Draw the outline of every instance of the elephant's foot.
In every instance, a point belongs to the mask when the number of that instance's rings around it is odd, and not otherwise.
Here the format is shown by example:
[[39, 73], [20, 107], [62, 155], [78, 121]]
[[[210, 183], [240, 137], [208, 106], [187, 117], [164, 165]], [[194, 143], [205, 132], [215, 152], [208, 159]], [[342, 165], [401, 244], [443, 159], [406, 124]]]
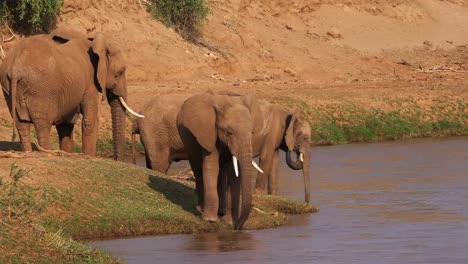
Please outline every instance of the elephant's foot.
[[223, 215], [221, 218], [221, 221], [226, 224], [231, 225], [233, 225], [232, 216], [229, 214], [225, 214], [227, 215]]
[[203, 214], [202, 217], [203, 220], [206, 221], [213, 223], [215, 223], [219, 221], [218, 217], [217, 216], [217, 215], [212, 216], [214, 215]]
[[265, 190], [261, 188], [257, 188], [257, 186], [254, 191], [255, 194], [266, 194]]

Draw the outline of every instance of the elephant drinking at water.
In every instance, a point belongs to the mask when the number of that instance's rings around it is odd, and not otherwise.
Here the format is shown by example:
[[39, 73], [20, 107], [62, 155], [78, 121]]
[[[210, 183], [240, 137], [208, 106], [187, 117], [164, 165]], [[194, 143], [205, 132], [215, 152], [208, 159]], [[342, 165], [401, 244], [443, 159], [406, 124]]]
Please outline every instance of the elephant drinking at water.
[[[279, 164], [279, 150], [286, 151], [286, 162], [291, 169], [303, 171], [305, 194], [305, 201], [309, 203], [310, 197], [310, 179], [309, 175], [310, 161], [310, 142], [311, 132], [309, 123], [301, 117], [300, 111], [289, 112], [278, 106], [261, 99], [260, 104], [264, 122], [262, 131], [254, 137], [254, 154], [259, 156], [260, 166], [264, 173], [259, 173], [256, 182], [256, 193], [264, 193], [268, 182], [268, 194], [276, 194], [278, 186], [277, 181], [277, 172]], [[292, 153], [296, 154], [296, 160], [294, 161], [291, 156]]]
[[[241, 229], [249, 216], [252, 204], [253, 180], [255, 176], [255, 170], [252, 159], [252, 135], [256, 133], [261, 122], [253, 122], [259, 118], [255, 116], [260, 113], [256, 100], [247, 96], [233, 96], [208, 93], [192, 96], [183, 103], [177, 117], [177, 126], [188, 156], [190, 164], [195, 176], [198, 196], [198, 202], [203, 212], [202, 216], [205, 221], [218, 221], [219, 198], [218, 191], [218, 178], [220, 170], [224, 167], [222, 158], [228, 156], [233, 165], [233, 170], [238, 180], [231, 183], [232, 204], [232, 217], [235, 229]], [[242, 205], [239, 213], [240, 204]]]

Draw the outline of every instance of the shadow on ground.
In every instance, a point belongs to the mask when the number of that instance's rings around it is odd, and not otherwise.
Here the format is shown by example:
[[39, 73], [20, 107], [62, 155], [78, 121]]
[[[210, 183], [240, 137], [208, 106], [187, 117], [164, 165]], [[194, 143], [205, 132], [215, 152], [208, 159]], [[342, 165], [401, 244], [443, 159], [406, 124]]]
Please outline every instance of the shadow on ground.
[[[0, 151], [22, 151], [21, 143], [19, 142], [4, 141], [0, 141]], [[39, 150], [36, 146], [35, 144], [32, 144], [33, 151], [37, 151]]]
[[194, 214], [199, 216], [199, 212], [196, 208], [196, 200], [197, 202], [196, 194], [194, 189], [187, 186], [176, 181], [166, 178], [152, 175], [148, 175], [148, 181], [147, 185], [154, 190], [162, 194], [169, 200], [173, 203], [179, 205], [186, 211]]

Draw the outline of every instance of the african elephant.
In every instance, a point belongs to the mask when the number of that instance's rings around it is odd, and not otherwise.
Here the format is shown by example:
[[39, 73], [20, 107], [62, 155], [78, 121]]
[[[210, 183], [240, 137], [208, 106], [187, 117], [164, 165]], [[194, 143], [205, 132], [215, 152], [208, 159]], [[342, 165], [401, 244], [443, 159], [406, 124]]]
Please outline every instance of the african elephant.
[[18, 129], [23, 151], [32, 151], [30, 132], [31, 122], [37, 132], [39, 144], [43, 149], [50, 149], [50, 129], [55, 124], [59, 137], [61, 150], [71, 152], [73, 145], [73, 132], [75, 121], [79, 113], [83, 115], [82, 128], [82, 147], [84, 154], [95, 155], [98, 135], [98, 107], [101, 95], [106, 98], [111, 107], [114, 151], [114, 159], [123, 160], [125, 145], [125, 109], [131, 113], [136, 114], [126, 105], [127, 93], [125, 63], [122, 54], [103, 34], [99, 33], [92, 39], [78, 32], [69, 30], [57, 30], [48, 35], [37, 35], [21, 40], [6, 57], [0, 69], [0, 80], [3, 87], [3, 92], [13, 119], [14, 127]]
[[[253, 98], [248, 96], [239, 96], [224, 94], [209, 93], [192, 96], [183, 103], [177, 117], [178, 130], [187, 152], [190, 164], [195, 176], [199, 207], [203, 208], [202, 218], [207, 221], [218, 221], [219, 200], [224, 201], [218, 194], [218, 178], [221, 168], [226, 167], [226, 162], [232, 162], [237, 180], [232, 182], [231, 186], [232, 200], [232, 219], [234, 223], [234, 228], [238, 230], [242, 228], [250, 213], [252, 202], [253, 180], [256, 175], [252, 159], [252, 134], [257, 133], [262, 123], [259, 106]], [[240, 202], [242, 204], [239, 215]]]
[[134, 146], [135, 134], [140, 134], [140, 140], [144, 147], [145, 151], [146, 167], [166, 174], [170, 166], [173, 161], [186, 160], [188, 159], [181, 139], [178, 132], [176, 120], [178, 111], [183, 103], [189, 96], [187, 95], [170, 95], [172, 96], [159, 97], [149, 101], [144, 105], [139, 113], [147, 117], [143, 119], [136, 119], [133, 124], [132, 133], [132, 146]]
[[[310, 142], [311, 132], [309, 123], [302, 118], [299, 110], [291, 113], [278, 106], [263, 100], [259, 100], [264, 122], [262, 132], [254, 137], [254, 155], [259, 156], [260, 166], [264, 173], [259, 173], [257, 179], [255, 188], [257, 193], [264, 193], [267, 181], [268, 183], [268, 194], [275, 194], [277, 191], [277, 174], [279, 159], [279, 150], [286, 151], [286, 162], [291, 169], [298, 170], [302, 169], [303, 171], [305, 194], [305, 201], [309, 203], [310, 197], [310, 180], [309, 176], [310, 158]], [[295, 162], [291, 157], [292, 152], [296, 153], [297, 157]]]

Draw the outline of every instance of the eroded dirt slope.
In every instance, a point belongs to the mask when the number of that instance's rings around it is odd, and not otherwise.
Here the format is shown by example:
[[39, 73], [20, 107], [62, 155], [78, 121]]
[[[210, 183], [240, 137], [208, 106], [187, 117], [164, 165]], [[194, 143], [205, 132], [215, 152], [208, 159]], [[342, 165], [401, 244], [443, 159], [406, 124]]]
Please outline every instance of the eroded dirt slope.
[[[457, 100], [467, 100], [466, 78], [468, 51], [468, 1], [458, 0], [443, 1], [439, 0], [295, 0], [291, 1], [271, 0], [212, 0], [208, 2], [212, 12], [203, 28], [205, 47], [187, 43], [176, 33], [151, 17], [146, 11], [143, 0], [66, 0], [57, 26], [68, 26], [87, 33], [102, 31], [111, 36], [127, 57], [130, 102], [136, 108], [154, 96], [176, 93], [186, 93], [190, 94], [208, 89], [229, 89], [257, 94], [261, 97], [274, 98], [286, 95], [304, 100], [309, 104], [323, 104], [343, 100], [354, 100], [363, 105], [379, 104], [379, 100], [390, 96], [426, 98], [436, 98], [440, 96], [452, 96]], [[0, 106], [5, 125], [0, 129], [3, 140], [9, 138], [10, 130], [7, 126], [10, 119], [3, 101]], [[103, 104], [101, 114], [102, 120], [101, 133], [108, 133], [109, 107]], [[424, 73], [435, 69], [444, 71]]]

